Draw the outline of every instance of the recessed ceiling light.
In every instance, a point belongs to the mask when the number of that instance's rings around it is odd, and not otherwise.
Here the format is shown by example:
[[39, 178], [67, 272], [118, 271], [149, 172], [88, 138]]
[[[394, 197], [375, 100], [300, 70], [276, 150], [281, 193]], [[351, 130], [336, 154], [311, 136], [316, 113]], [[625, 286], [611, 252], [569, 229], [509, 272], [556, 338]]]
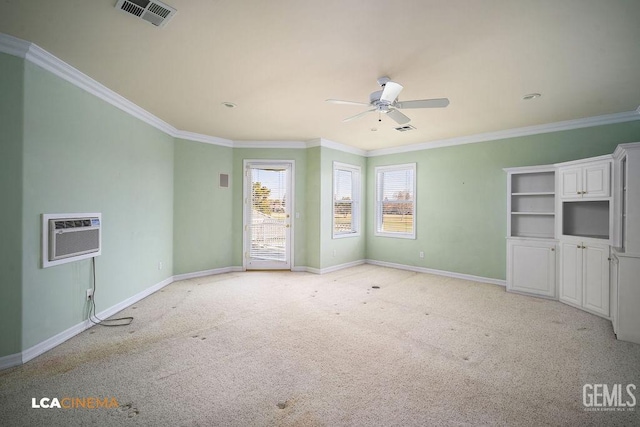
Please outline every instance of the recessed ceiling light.
[[229, 102], [222, 102], [221, 104], [228, 108], [235, 108], [237, 105], [235, 103]]
[[522, 99], [525, 100], [532, 100], [541, 97], [541, 94], [539, 93], [532, 93], [524, 95]]

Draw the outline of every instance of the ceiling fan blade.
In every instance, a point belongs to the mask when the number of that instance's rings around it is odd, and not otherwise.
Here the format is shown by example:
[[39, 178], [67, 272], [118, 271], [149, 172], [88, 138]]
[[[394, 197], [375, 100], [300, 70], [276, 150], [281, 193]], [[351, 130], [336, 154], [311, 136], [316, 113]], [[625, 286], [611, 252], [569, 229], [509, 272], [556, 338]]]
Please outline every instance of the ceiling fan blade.
[[441, 108], [449, 106], [449, 100], [446, 98], [439, 98], [437, 99], [415, 100], [397, 102], [394, 106], [397, 108], [403, 109], [420, 108]]
[[340, 100], [334, 99], [326, 99], [325, 102], [344, 105], [353, 105], [364, 106], [368, 106], [371, 104], [361, 102], [349, 101]]
[[405, 124], [410, 122], [410, 118], [405, 115], [399, 111], [395, 109], [391, 109], [386, 115], [395, 121], [399, 124]]
[[372, 109], [368, 110], [358, 114], [354, 116], [349, 117], [345, 119], [343, 119], [343, 122], [347, 122], [352, 120], [357, 119], [371, 112], [376, 111], [376, 107]]
[[381, 101], [386, 101], [390, 103], [396, 100], [396, 99], [403, 88], [403, 86], [397, 83], [389, 81], [384, 85], [384, 88], [380, 98]]

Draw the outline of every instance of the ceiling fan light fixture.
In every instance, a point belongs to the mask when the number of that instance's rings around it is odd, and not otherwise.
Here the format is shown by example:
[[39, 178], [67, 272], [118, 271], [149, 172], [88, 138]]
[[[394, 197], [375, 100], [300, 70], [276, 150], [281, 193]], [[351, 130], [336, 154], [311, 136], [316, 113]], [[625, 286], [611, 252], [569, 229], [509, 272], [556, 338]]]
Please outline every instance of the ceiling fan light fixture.
[[526, 101], [536, 99], [542, 96], [541, 95], [540, 93], [531, 93], [523, 96], [522, 99]]

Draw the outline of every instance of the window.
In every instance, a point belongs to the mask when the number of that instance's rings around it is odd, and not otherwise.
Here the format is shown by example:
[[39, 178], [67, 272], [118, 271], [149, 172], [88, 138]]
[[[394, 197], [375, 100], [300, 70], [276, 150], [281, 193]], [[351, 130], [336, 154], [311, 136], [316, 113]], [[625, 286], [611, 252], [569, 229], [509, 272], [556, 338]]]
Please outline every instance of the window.
[[382, 236], [415, 239], [416, 235], [415, 219], [416, 197], [416, 163], [379, 167], [375, 167], [376, 181], [376, 224], [375, 235]]
[[360, 235], [360, 191], [361, 187], [360, 180], [361, 168], [357, 166], [334, 162], [333, 165], [333, 238], [350, 237]]

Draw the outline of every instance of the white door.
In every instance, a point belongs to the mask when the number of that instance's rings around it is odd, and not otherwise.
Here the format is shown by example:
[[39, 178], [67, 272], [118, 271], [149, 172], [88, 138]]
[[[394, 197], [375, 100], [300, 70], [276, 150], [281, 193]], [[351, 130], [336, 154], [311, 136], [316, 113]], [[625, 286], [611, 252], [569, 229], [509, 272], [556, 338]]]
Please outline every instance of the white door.
[[583, 251], [581, 243], [576, 243], [562, 242], [561, 247], [560, 256], [561, 260], [560, 265], [561, 267], [559, 293], [559, 299], [564, 302], [581, 307], [582, 305], [582, 281]]
[[292, 228], [291, 213], [293, 202], [293, 161], [249, 161], [245, 160], [244, 187], [244, 246], [243, 268], [248, 269], [291, 269], [292, 246], [291, 242]]
[[603, 162], [584, 167], [583, 180], [583, 197], [609, 197], [610, 193], [610, 162]]
[[560, 169], [560, 177], [561, 197], [566, 199], [567, 198], [581, 198], [582, 178], [582, 168], [578, 167], [576, 168], [564, 168]]
[[583, 280], [584, 284], [583, 307], [587, 309], [605, 316], [609, 316], [609, 282], [610, 278], [609, 271], [609, 250], [608, 246], [588, 245], [583, 250]]
[[508, 255], [510, 259], [508, 262], [509, 269], [507, 273], [507, 289], [513, 291], [522, 292], [550, 297], [555, 297], [556, 293], [556, 266], [555, 243], [531, 241], [526, 241], [508, 240]]

